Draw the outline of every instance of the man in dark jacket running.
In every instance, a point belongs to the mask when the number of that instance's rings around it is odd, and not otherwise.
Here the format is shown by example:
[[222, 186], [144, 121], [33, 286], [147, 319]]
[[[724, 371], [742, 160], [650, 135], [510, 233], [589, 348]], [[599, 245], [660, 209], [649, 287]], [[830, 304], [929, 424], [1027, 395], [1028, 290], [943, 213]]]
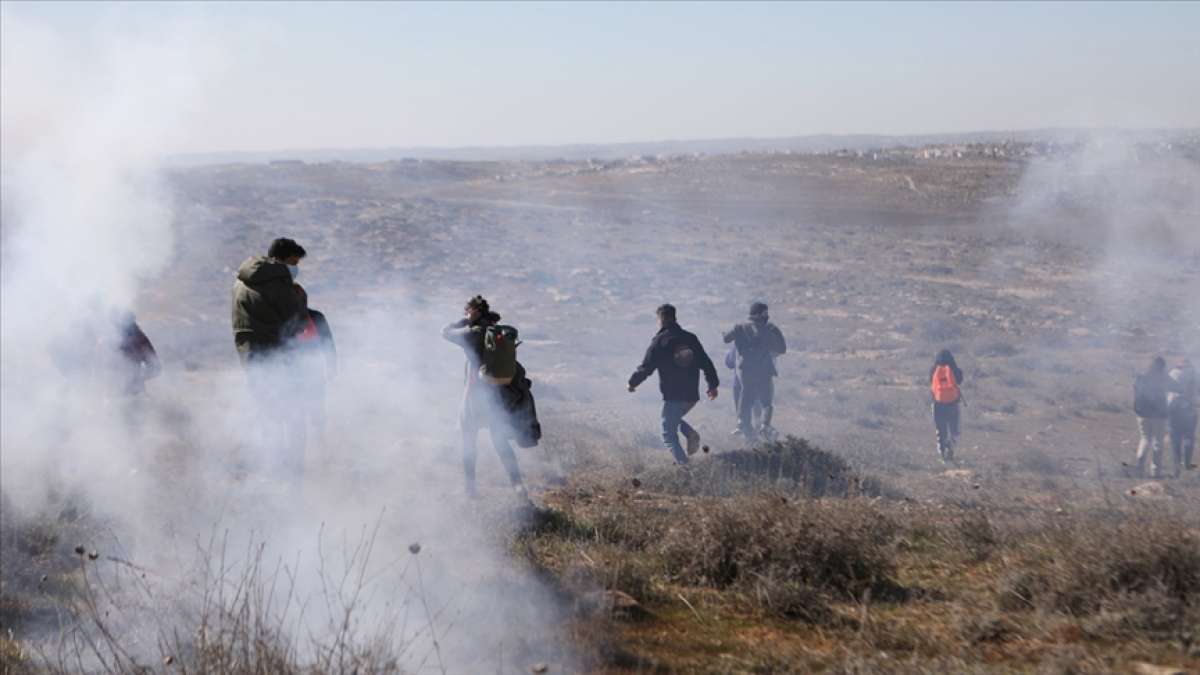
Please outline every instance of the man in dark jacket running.
[[[725, 344], [733, 343], [736, 351], [736, 366], [741, 388], [738, 405], [739, 430], [747, 442], [754, 442], [759, 435], [770, 441], [775, 434], [772, 427], [774, 387], [773, 380], [778, 374], [775, 365], [775, 357], [786, 353], [786, 342], [779, 328], [769, 321], [768, 307], [765, 303], [755, 302], [750, 306], [749, 321], [737, 325], [723, 335]], [[756, 406], [762, 409], [762, 424], [760, 429], [755, 428], [753, 414]]]
[[[682, 419], [699, 402], [699, 372], [703, 370], [707, 384], [707, 395], [710, 400], [717, 399], [719, 382], [716, 368], [696, 336], [680, 327], [676, 320], [676, 310], [672, 305], [664, 304], [657, 309], [659, 332], [654, 336], [641, 364], [629, 378], [627, 389], [631, 393], [654, 372], [658, 370], [660, 389], [663, 397], [662, 420], [663, 442], [679, 464], [686, 464], [689, 456], [697, 451], [700, 441], [700, 434]], [[678, 434], [681, 430], [687, 439], [687, 453], [681, 446]]]
[[[476, 497], [476, 483], [477, 437], [480, 429], [487, 427], [493, 445], [519, 498], [528, 498], [516, 456], [511, 444], [515, 440], [505, 398], [513, 395], [508, 383], [489, 382], [480, 371], [484, 358], [486, 328], [500, 324], [500, 314], [491, 311], [488, 301], [481, 296], [475, 296], [469, 300], [464, 308], [464, 318], [445, 326], [442, 331], [443, 338], [462, 347], [467, 359], [464, 392], [460, 417], [463, 447], [463, 463], [466, 494], [471, 497]], [[519, 368], [513, 379], [524, 377], [524, 370]]]

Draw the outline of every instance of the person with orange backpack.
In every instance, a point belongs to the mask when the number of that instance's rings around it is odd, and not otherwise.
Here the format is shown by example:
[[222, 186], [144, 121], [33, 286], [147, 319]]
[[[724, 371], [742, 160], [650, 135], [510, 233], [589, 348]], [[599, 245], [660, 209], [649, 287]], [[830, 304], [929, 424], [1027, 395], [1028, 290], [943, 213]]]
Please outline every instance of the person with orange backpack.
[[963, 402], [961, 387], [963, 376], [962, 370], [958, 367], [950, 350], [944, 349], [937, 354], [929, 375], [933, 418], [937, 436], [937, 449], [942, 463], [954, 461], [954, 449], [959, 435], [960, 425], [960, 406]]

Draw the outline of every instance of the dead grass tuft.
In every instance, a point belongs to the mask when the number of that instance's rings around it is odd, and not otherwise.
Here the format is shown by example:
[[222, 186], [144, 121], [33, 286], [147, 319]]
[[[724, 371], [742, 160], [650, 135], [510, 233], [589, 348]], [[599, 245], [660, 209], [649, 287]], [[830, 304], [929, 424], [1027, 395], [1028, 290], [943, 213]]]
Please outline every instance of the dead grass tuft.
[[738, 584], [754, 584], [763, 579], [784, 580], [845, 599], [864, 597], [868, 591], [894, 588], [894, 546], [898, 527], [871, 505], [864, 502], [832, 503], [816, 502], [785, 503], [772, 495], [702, 503], [702, 513], [685, 527], [668, 530], [661, 550], [675, 579], [688, 584], [722, 589]]
[[831, 497], [876, 496], [884, 492], [883, 486], [875, 478], [860, 476], [840, 457], [810, 444], [807, 440], [790, 436], [783, 440], [750, 449], [725, 452], [714, 456], [712, 461], [698, 462], [681, 471], [673, 466], [648, 472], [641, 478], [647, 489], [668, 494], [720, 497], [761, 493], [765, 490], [785, 491], [794, 495], [809, 497]]

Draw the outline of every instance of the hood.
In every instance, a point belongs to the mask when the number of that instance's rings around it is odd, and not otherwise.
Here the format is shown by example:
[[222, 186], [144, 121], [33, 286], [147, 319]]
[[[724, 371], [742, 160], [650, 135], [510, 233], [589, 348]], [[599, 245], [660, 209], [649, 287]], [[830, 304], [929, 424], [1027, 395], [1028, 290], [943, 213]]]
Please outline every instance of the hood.
[[947, 349], [940, 350], [935, 357], [935, 365], [950, 365], [954, 364], [954, 359], [951, 352]]
[[261, 257], [251, 257], [241, 264], [238, 270], [237, 279], [248, 285], [258, 285], [278, 279], [291, 283], [292, 279], [290, 272], [285, 264], [272, 258], [259, 256]]

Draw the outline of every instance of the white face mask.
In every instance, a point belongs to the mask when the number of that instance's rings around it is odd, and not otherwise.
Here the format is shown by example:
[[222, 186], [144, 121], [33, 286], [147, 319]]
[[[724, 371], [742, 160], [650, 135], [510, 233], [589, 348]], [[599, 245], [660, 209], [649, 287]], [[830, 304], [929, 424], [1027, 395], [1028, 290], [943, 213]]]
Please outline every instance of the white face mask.
[[296, 265], [287, 265], [293, 281], [297, 279], [300, 273], [299, 267]]

